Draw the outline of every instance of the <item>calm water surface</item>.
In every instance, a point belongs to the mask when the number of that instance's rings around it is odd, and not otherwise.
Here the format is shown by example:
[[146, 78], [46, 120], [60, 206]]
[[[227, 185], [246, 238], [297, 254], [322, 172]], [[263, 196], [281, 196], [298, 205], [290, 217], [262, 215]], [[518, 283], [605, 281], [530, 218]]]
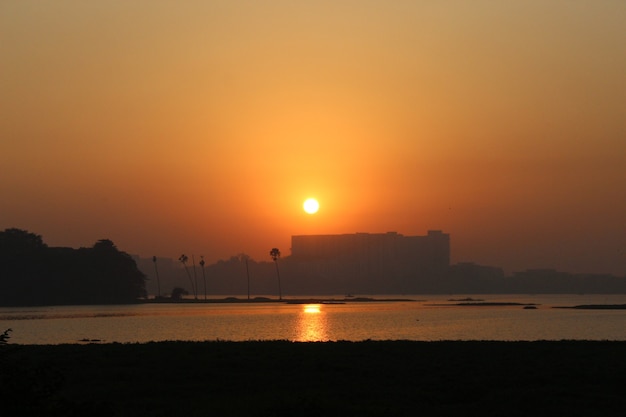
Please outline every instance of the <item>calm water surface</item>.
[[424, 341], [447, 340], [626, 340], [626, 310], [589, 310], [555, 309], [554, 306], [570, 306], [582, 304], [626, 304], [626, 295], [539, 295], [535, 296], [503, 295], [470, 296], [488, 302], [538, 303], [536, 310], [526, 310], [519, 306], [455, 306], [449, 299], [459, 299], [465, 296], [418, 296], [401, 296], [418, 301], [402, 302], [351, 302], [344, 304], [287, 304], [283, 303], [195, 304], [148, 304], [113, 306], [68, 306], [13, 308], [0, 308], [0, 332], [12, 327], [10, 343], [27, 344], [50, 344], [96, 342], [118, 342], [123, 343], [174, 340], [204, 341], [209, 340], [290, 340], [294, 341], [373, 340], [411, 340]]

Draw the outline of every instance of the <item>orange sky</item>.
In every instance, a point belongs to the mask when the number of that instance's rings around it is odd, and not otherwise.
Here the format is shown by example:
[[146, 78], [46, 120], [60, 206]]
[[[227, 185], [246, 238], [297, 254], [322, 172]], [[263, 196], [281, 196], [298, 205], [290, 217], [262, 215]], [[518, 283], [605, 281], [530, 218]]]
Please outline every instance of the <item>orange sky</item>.
[[[88, 246], [107, 237], [128, 253], [177, 257], [182, 253], [204, 255], [209, 262], [244, 251], [259, 260], [269, 260], [268, 249], [278, 247], [288, 255], [291, 234], [397, 231], [408, 236], [439, 228], [452, 235], [452, 262], [469, 261], [504, 267], [507, 272], [529, 268], [552, 267], [566, 271], [626, 274], [626, 2], [620, 1], [348, 1], [157, 1], [19, 1], [2, 2], [0, 11], [0, 228], [19, 227], [41, 235], [49, 245]], [[313, 217], [302, 212], [302, 201], [311, 195], [320, 201], [321, 211]]]

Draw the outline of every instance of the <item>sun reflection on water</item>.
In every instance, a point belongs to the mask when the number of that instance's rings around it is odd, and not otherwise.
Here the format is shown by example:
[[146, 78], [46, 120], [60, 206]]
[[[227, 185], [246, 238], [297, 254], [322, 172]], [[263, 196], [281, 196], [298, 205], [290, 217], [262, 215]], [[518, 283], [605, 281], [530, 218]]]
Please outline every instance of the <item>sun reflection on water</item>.
[[322, 341], [328, 340], [328, 331], [327, 327], [326, 314], [323, 310], [321, 304], [304, 304], [298, 318], [298, 331], [296, 340], [301, 342]]
[[304, 313], [314, 314], [319, 313], [321, 312], [319, 304], [309, 304], [304, 306]]

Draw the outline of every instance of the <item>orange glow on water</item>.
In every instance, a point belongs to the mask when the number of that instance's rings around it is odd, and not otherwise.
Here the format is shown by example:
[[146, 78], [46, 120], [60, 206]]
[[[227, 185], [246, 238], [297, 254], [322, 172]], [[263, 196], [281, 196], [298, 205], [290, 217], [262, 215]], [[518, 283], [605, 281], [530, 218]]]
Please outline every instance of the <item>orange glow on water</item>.
[[305, 305], [304, 308], [304, 313], [312, 314], [316, 314], [321, 312], [319, 304], [312, 304], [308, 305]]
[[328, 327], [326, 315], [322, 309], [320, 304], [305, 304], [298, 318], [298, 324], [297, 341], [307, 342], [328, 340]]

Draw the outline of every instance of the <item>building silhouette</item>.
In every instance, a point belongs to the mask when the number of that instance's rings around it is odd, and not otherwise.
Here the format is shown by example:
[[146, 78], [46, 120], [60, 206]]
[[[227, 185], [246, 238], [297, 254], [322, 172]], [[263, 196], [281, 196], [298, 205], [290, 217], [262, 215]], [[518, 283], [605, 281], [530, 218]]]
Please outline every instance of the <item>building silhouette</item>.
[[447, 273], [450, 263], [450, 236], [442, 231], [428, 231], [426, 236], [405, 236], [396, 232], [390, 232], [379, 234], [363, 233], [332, 235], [306, 235], [292, 236], [291, 256], [289, 262], [296, 276], [303, 277], [299, 284], [304, 286], [308, 283], [312, 291], [316, 288], [325, 288], [334, 293], [350, 293], [356, 291], [363, 293], [405, 293], [417, 291], [426, 291], [437, 287], [440, 279]]

